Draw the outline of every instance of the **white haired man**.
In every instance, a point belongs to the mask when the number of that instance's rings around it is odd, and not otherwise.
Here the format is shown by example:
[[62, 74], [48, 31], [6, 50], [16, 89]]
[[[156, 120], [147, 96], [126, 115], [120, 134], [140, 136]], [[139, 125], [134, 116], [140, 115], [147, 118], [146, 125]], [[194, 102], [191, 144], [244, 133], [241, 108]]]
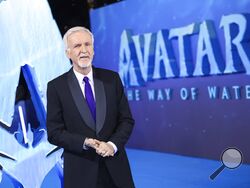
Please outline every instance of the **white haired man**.
[[64, 188], [133, 188], [134, 186], [130, 168], [125, 149], [124, 147], [131, 134], [134, 125], [134, 121], [129, 106], [119, 75], [115, 72], [103, 69], [93, 67], [92, 62], [94, 54], [94, 38], [91, 32], [87, 29], [83, 27], [75, 27], [68, 30], [63, 38], [66, 48], [66, 54], [72, 63], [72, 67], [69, 71], [49, 82], [47, 90], [47, 121], [48, 139], [50, 143], [64, 148]]

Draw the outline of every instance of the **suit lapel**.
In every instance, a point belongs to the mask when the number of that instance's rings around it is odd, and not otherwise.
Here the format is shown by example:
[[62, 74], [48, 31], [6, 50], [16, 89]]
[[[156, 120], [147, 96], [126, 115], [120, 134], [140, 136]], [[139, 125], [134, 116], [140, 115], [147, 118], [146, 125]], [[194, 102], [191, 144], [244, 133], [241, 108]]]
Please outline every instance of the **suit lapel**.
[[67, 79], [70, 90], [71, 93], [76, 106], [82, 118], [88, 127], [89, 127], [93, 130], [95, 130], [95, 124], [94, 119], [93, 119], [88, 106], [83, 95], [77, 79], [75, 75], [74, 74], [73, 69], [71, 69], [68, 74], [68, 78]]
[[99, 79], [95, 77], [95, 73], [94, 76], [94, 87], [95, 91], [96, 105], [96, 133], [99, 134], [99, 133], [102, 128], [104, 124], [106, 113], [106, 97], [105, 93], [104, 86], [103, 82]]

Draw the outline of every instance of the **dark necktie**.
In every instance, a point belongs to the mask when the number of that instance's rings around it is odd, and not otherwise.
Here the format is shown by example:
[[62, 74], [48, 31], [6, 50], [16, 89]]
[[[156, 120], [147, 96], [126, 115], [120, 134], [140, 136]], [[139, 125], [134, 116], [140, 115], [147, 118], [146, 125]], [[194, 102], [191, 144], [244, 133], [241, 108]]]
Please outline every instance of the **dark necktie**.
[[96, 121], [96, 106], [93, 93], [91, 87], [91, 85], [90, 85], [88, 77], [84, 77], [83, 80], [85, 83], [85, 98], [91, 113], [94, 120]]

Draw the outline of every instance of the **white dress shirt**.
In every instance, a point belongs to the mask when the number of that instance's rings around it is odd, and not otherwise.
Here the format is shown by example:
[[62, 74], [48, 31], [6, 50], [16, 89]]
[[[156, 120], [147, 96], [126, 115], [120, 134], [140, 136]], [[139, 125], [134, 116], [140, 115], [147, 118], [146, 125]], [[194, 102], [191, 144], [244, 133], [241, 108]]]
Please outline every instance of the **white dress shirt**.
[[88, 77], [91, 88], [93, 93], [94, 99], [95, 101], [95, 94], [94, 87], [93, 72], [91, 68], [90, 72], [86, 75], [84, 75], [80, 73], [73, 69], [75, 75], [77, 79], [79, 84], [84, 97], [85, 99], [85, 83], [83, 79], [84, 77]]

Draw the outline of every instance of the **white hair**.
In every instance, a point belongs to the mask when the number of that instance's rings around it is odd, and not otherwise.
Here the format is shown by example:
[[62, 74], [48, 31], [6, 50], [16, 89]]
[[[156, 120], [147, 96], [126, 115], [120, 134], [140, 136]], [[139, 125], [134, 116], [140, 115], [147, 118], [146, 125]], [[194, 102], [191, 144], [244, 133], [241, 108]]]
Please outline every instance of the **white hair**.
[[84, 27], [78, 26], [70, 28], [65, 34], [64, 33], [63, 39], [66, 51], [68, 48], [68, 38], [72, 33], [81, 31], [89, 33], [92, 39], [92, 43], [94, 46], [94, 37], [90, 30]]

